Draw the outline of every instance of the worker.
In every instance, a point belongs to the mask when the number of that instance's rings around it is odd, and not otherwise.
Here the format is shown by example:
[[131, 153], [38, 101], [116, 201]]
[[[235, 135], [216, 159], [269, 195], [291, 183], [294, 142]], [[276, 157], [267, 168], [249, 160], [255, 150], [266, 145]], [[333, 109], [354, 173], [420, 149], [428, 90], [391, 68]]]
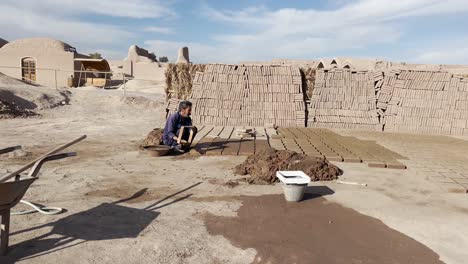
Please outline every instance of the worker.
[[[183, 146], [177, 142], [181, 127], [192, 126], [191, 112], [192, 108], [192, 103], [189, 101], [180, 101], [178, 112], [174, 113], [168, 117], [165, 127], [163, 131], [163, 141], [164, 145], [170, 146], [174, 150], [183, 154], [185, 151]], [[182, 136], [182, 140], [188, 140], [189, 135], [190, 131], [184, 131]], [[196, 127], [189, 128], [193, 130], [194, 134], [197, 132]]]

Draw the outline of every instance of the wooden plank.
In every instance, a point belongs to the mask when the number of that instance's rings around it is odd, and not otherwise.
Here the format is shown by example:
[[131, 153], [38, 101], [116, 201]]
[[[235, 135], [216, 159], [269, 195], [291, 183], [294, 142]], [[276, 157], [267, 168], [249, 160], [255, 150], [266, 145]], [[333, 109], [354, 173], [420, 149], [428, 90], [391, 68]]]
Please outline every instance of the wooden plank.
[[200, 130], [195, 137], [192, 143], [193, 146], [196, 146], [200, 140], [206, 136], [213, 128], [213, 126], [203, 126], [203, 130]]
[[223, 127], [214, 127], [209, 131], [207, 131], [207, 132], [203, 138], [195, 145], [195, 150], [201, 154], [205, 154], [206, 151], [210, 146], [214, 139], [215, 138], [216, 138], [221, 131]]
[[222, 155], [223, 150], [227, 140], [229, 139], [233, 131], [233, 127], [224, 127], [223, 131], [220, 133], [218, 138], [215, 138], [206, 153], [208, 155]]

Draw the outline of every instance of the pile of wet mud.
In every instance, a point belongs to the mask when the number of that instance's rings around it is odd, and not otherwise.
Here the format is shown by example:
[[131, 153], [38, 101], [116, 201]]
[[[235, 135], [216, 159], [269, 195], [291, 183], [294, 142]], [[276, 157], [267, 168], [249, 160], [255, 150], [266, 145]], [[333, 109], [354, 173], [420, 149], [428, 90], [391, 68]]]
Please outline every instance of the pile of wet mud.
[[245, 175], [249, 174], [251, 177], [244, 180], [251, 184], [271, 184], [279, 181], [276, 177], [276, 171], [283, 170], [299, 170], [310, 176], [312, 181], [324, 181], [335, 180], [343, 173], [341, 169], [331, 163], [327, 160], [323, 158], [308, 157], [308, 156], [291, 151], [285, 150], [277, 150], [272, 148], [268, 148], [256, 154], [251, 155], [241, 164], [235, 167], [235, 173], [241, 175]]

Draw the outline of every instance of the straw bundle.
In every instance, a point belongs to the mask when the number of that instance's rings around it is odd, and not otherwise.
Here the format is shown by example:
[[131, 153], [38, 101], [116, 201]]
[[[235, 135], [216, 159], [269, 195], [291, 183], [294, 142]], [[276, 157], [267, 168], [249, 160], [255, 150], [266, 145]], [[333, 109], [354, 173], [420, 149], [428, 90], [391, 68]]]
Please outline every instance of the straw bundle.
[[192, 82], [193, 78], [197, 72], [203, 72], [206, 66], [202, 64], [169, 64], [165, 73], [166, 81], [166, 99], [168, 100], [172, 98], [183, 99], [185, 100], [189, 98], [192, 91]]

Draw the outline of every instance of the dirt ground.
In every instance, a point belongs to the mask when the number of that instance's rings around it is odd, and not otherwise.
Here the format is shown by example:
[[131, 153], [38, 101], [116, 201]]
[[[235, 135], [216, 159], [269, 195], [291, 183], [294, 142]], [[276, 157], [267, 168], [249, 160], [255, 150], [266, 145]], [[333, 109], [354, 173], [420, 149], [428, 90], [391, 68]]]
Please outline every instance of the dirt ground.
[[[234, 174], [233, 168], [244, 161], [245, 157], [199, 157], [195, 158], [149, 157], [137, 148], [151, 129], [162, 125], [159, 115], [163, 105], [162, 94], [133, 92], [134, 100], [122, 100], [122, 90], [79, 89], [72, 92], [69, 104], [58, 108], [40, 111], [41, 117], [36, 118], [0, 120], [0, 147], [21, 144], [25, 150], [0, 157], [0, 174], [6, 173], [57, 145], [84, 134], [89, 135], [86, 140], [68, 149], [78, 152], [78, 157], [46, 163], [39, 178], [29, 190], [24, 199], [38, 203], [66, 208], [66, 213], [52, 216], [33, 214], [12, 217], [11, 250], [7, 257], [0, 257], [0, 263], [250, 263], [310, 263], [310, 258], [331, 263], [438, 263], [438, 258], [447, 263], [464, 263], [468, 256], [468, 225], [468, 206], [465, 195], [445, 192], [426, 178], [419, 167], [406, 170], [371, 169], [359, 164], [335, 163], [345, 172], [339, 179], [367, 183], [367, 187], [343, 185], [333, 182], [316, 182], [312, 184], [306, 202], [288, 206], [281, 200], [281, 185], [250, 185], [245, 182], [233, 187], [227, 183], [240, 177]], [[281, 221], [288, 221], [288, 227], [297, 217], [301, 228], [287, 228], [273, 233], [282, 227]], [[238, 225], [246, 222], [253, 223], [244, 229]], [[396, 152], [390, 140], [386, 144]], [[411, 153], [403, 153], [411, 160]]]

